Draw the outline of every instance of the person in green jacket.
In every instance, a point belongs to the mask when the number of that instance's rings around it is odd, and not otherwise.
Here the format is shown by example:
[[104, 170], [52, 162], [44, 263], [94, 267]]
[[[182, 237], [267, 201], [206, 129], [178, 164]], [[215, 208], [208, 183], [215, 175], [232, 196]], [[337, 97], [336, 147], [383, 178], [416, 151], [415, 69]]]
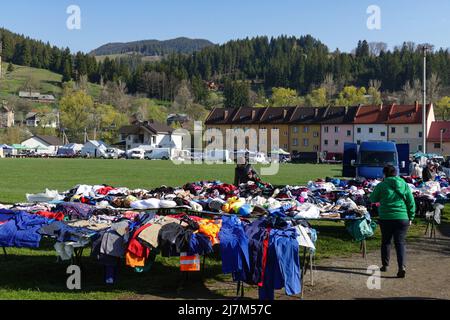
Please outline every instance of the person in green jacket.
[[399, 270], [397, 274], [398, 278], [405, 278], [406, 274], [406, 258], [405, 245], [407, 232], [415, 217], [416, 207], [414, 198], [408, 185], [401, 177], [397, 176], [397, 169], [390, 165], [385, 167], [383, 172], [385, 177], [384, 181], [378, 184], [370, 196], [371, 203], [380, 203], [379, 210], [379, 222], [382, 235], [381, 255], [382, 259], [382, 266], [381, 271], [386, 272], [389, 266], [392, 238], [394, 238], [395, 245]]

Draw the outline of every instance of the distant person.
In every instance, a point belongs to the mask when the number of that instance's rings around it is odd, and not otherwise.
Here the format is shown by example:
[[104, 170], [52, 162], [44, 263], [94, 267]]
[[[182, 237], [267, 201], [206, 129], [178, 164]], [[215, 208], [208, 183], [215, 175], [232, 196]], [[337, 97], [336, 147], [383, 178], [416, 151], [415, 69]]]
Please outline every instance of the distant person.
[[423, 175], [422, 173], [423, 181], [425, 182], [432, 181], [433, 179], [433, 164], [430, 162], [428, 162], [426, 166], [423, 170]]
[[382, 262], [381, 272], [386, 272], [390, 264], [390, 252], [392, 240], [393, 237], [397, 254], [398, 270], [397, 278], [405, 278], [406, 274], [406, 256], [405, 245], [407, 232], [415, 217], [416, 205], [412, 193], [407, 183], [401, 178], [397, 176], [397, 169], [393, 166], [389, 165], [384, 168], [383, 172], [385, 176], [385, 180], [377, 185], [370, 197], [371, 203], [380, 203], [379, 212], [379, 220], [382, 236], [381, 254]]
[[240, 157], [237, 162], [237, 165], [235, 171], [235, 176], [234, 185], [237, 186], [248, 183], [250, 181], [256, 182], [260, 180], [257, 173], [254, 169], [249, 162], [249, 156], [247, 153], [244, 157]]
[[423, 171], [419, 164], [420, 163], [414, 162], [412, 163], [412, 167], [411, 176], [413, 177], [422, 178], [422, 175]]

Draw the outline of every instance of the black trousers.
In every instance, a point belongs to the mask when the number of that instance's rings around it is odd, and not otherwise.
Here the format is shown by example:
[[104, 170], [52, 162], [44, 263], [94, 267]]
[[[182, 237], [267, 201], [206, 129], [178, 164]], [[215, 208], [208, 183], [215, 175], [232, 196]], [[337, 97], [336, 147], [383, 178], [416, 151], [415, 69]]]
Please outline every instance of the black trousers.
[[395, 245], [397, 255], [397, 259], [399, 270], [406, 268], [406, 248], [405, 248], [407, 232], [409, 228], [409, 220], [379, 220], [382, 236], [382, 241], [381, 252], [382, 262], [383, 266], [389, 266], [390, 262], [390, 255], [392, 240], [393, 237]]

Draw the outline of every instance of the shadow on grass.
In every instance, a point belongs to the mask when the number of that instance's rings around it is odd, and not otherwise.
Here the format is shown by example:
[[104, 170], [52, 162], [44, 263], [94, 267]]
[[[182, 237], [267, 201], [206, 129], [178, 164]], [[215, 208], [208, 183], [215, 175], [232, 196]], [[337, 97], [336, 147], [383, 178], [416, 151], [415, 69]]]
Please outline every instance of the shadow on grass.
[[[145, 299], [148, 295], [150, 299], [221, 299], [233, 297], [235, 289], [234, 283], [226, 283], [222, 274], [221, 264], [215, 263], [214, 258], [208, 259], [212, 261], [208, 263], [201, 273], [181, 273], [174, 259], [174, 265], [163, 264], [158, 258], [151, 271], [144, 273], [135, 273], [132, 269], [125, 266], [120, 267], [118, 277], [115, 285], [109, 286], [103, 282], [104, 276], [103, 267], [89, 257], [83, 257], [81, 261], [82, 275], [82, 290], [73, 292], [67, 289], [66, 283], [69, 276], [66, 272], [69, 263], [56, 263], [55, 256], [29, 256], [12, 254], [5, 257], [0, 255], [0, 270], [9, 276], [0, 277], [0, 288], [13, 291], [31, 291], [36, 292], [36, 298], [39, 299], [39, 293], [61, 294], [61, 297], [69, 299], [76, 296], [106, 293], [115, 295], [115, 297], [126, 299], [138, 295]], [[207, 287], [207, 281], [214, 281], [214, 291]]]

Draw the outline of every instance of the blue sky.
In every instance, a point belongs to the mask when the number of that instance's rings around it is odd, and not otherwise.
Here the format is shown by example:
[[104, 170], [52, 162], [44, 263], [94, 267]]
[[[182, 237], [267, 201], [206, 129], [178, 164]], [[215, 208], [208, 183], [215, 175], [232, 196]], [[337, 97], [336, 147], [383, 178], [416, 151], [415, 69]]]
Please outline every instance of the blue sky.
[[[260, 35], [277, 36], [283, 34], [301, 36], [309, 33], [323, 42], [332, 50], [338, 48], [344, 51], [351, 51], [361, 39], [386, 42], [391, 47], [406, 41], [433, 43], [436, 47], [450, 48], [450, 0], [417, 1], [403, 0], [266, 0], [131, 0], [124, 1], [110, 0], [7, 0], [2, 2], [0, 9], [0, 26], [61, 47], [66, 45], [74, 51], [89, 51], [107, 42], [123, 42], [147, 39], [158, 39], [162, 40], [182, 36], [194, 38], [204, 38], [219, 44], [234, 39]], [[82, 30], [70, 31], [66, 28], [66, 8], [73, 3], [81, 8]], [[378, 5], [381, 10], [381, 30], [369, 30], [365, 24], [369, 16], [366, 12], [369, 5]]]

